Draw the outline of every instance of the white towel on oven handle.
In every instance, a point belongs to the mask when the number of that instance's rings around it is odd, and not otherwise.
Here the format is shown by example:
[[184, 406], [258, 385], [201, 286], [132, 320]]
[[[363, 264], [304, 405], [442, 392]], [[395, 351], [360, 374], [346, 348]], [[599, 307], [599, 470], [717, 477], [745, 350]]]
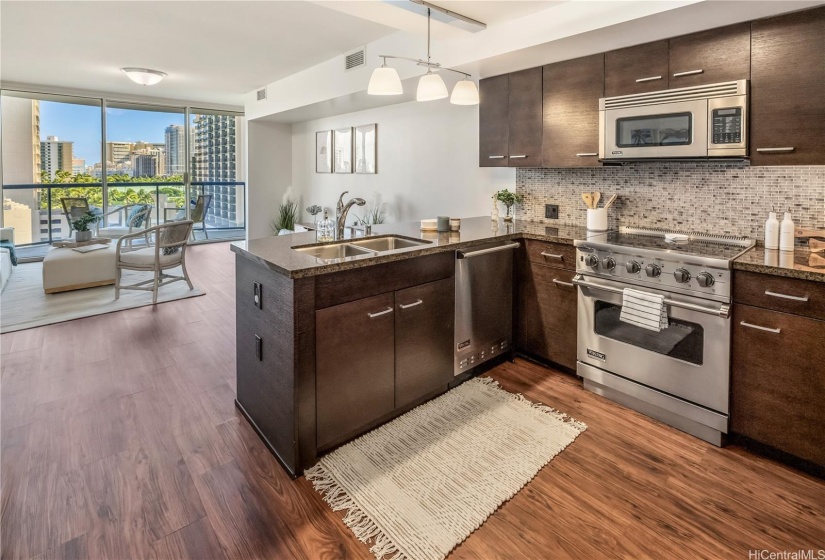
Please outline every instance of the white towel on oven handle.
[[620, 321], [635, 325], [652, 331], [659, 332], [669, 326], [665, 301], [665, 296], [650, 293], [629, 288], [624, 288], [623, 293], [623, 298]]

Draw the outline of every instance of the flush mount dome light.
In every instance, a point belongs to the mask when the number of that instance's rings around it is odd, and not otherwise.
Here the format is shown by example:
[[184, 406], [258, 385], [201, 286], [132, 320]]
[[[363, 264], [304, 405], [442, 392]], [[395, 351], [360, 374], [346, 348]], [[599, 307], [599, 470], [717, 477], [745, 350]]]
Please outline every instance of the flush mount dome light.
[[155, 70], [140, 68], [133, 68], [122, 68], [121, 70], [134, 82], [141, 85], [153, 85], [159, 83], [167, 74], [163, 72]]

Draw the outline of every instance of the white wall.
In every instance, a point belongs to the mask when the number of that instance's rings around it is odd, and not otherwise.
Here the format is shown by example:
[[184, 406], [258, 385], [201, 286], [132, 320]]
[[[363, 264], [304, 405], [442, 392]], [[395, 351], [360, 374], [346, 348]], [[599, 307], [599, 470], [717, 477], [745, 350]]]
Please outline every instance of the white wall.
[[277, 210], [283, 195], [292, 182], [292, 142], [290, 125], [258, 121], [248, 121], [246, 126], [247, 136], [246, 142], [247, 148], [247, 232], [248, 240], [272, 235], [270, 224], [277, 214]]
[[[489, 214], [491, 206], [490, 198], [495, 191], [505, 188], [515, 190], [515, 169], [499, 168], [479, 168], [478, 163], [478, 106], [457, 106], [445, 99], [431, 102], [411, 102], [305, 122], [292, 125], [292, 186], [301, 197], [301, 210], [314, 203], [332, 209], [343, 191], [350, 190], [348, 197], [364, 197], [371, 205], [377, 191], [387, 205], [387, 222], [412, 221], [444, 215], [455, 217], [468, 217]], [[315, 131], [377, 123], [377, 174], [324, 174], [315, 172]], [[361, 214], [364, 208], [354, 207], [353, 212]], [[303, 212], [303, 219], [310, 218]]]

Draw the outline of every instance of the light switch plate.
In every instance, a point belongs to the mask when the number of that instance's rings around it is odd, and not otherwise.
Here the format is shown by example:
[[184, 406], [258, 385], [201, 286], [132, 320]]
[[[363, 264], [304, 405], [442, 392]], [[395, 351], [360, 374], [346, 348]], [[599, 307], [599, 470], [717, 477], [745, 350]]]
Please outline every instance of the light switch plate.
[[545, 206], [545, 218], [550, 219], [559, 219], [559, 205], [547, 204]]

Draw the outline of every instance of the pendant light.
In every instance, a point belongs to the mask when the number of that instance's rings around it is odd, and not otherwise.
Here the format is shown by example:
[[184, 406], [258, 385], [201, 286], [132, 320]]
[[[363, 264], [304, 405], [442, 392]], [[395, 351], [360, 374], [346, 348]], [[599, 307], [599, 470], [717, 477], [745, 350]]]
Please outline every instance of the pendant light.
[[142, 68], [134, 68], [130, 67], [121, 69], [132, 81], [138, 84], [146, 86], [149, 85], [155, 85], [164, 79], [167, 75], [166, 73], [160, 71]]
[[388, 55], [379, 55], [383, 60], [382, 65], [374, 70], [368, 85], [367, 93], [371, 95], [397, 95], [403, 93], [403, 86], [396, 70], [386, 65], [386, 58], [414, 61], [417, 65], [426, 67], [427, 71], [419, 80], [416, 93], [416, 100], [421, 102], [442, 99], [449, 95], [444, 81], [437, 72], [441, 69], [460, 74], [464, 77], [455, 86], [449, 101], [453, 104], [462, 105], [475, 105], [479, 103], [478, 89], [470, 74], [450, 68], [443, 67], [438, 63], [432, 62], [430, 49], [431, 37], [431, 8], [427, 7], [427, 60]]

